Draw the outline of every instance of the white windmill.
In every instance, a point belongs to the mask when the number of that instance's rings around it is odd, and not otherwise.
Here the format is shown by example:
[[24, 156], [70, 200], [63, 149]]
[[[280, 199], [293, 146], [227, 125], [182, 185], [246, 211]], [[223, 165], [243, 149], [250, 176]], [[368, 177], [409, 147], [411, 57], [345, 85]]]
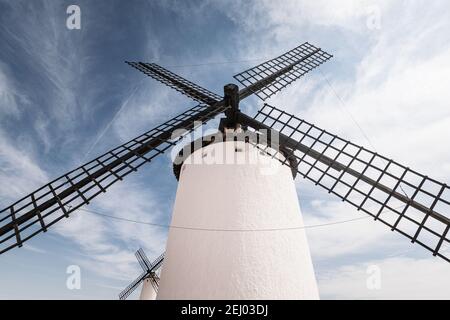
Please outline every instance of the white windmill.
[[145, 254], [142, 248], [138, 249], [135, 254], [135, 255], [143, 271], [136, 279], [119, 294], [119, 298], [122, 300], [128, 298], [131, 293], [142, 283], [142, 287], [140, 295], [140, 300], [155, 300], [157, 295], [159, 284], [160, 279], [158, 273], [162, 264], [164, 257], [164, 253], [157, 257], [152, 264]]
[[253, 94], [265, 100], [329, 59], [331, 55], [307, 42], [284, 54], [234, 76], [244, 87], [240, 90], [234, 83], [224, 86], [224, 97], [217, 95], [153, 63], [128, 62], [131, 66], [201, 103], [159, 126], [54, 180], [0, 212], [0, 253], [16, 247], [89, 202], [115, 183], [176, 144], [179, 138], [192, 131], [199, 122], [203, 124], [224, 112], [218, 133], [193, 142], [183, 149], [175, 159], [174, 172], [179, 181], [157, 297], [163, 299], [315, 299], [319, 296], [293, 178], [298, 174], [369, 215], [438, 256], [449, 262], [450, 191], [448, 186], [398, 163], [330, 133], [308, 122], [267, 104], [253, 118], [240, 111], [239, 102]]

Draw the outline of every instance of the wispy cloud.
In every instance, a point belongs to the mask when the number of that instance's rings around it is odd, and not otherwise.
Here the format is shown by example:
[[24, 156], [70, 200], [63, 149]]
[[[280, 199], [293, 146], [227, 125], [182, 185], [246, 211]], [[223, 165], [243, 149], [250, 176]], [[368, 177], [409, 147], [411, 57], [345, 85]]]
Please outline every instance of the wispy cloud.
[[26, 250], [32, 251], [32, 252], [44, 254], [48, 252], [47, 251], [43, 249], [27, 244], [24, 244], [23, 247]]
[[25, 94], [20, 94], [11, 80], [8, 76], [6, 72], [7, 68], [4, 63], [0, 63], [0, 110], [2, 115], [6, 117], [7, 116], [19, 117], [21, 113], [20, 104], [27, 103], [27, 98]]
[[10, 201], [15, 198], [20, 197], [38, 187], [48, 179], [46, 172], [42, 170], [33, 156], [21, 150], [7, 139], [5, 133], [0, 130], [0, 192], [2, 195], [3, 205], [6, 205], [6, 201]]

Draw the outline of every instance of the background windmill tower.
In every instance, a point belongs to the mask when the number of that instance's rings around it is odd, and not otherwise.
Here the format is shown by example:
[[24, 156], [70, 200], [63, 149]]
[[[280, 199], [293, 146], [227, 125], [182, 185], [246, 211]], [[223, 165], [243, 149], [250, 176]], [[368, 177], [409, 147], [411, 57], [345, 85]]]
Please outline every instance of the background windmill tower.
[[[240, 89], [232, 84], [224, 86], [224, 97], [215, 94], [155, 64], [138, 62], [128, 62], [133, 67], [201, 103], [163, 124], [63, 175], [0, 211], [0, 254], [18, 246], [47, 229], [106, 191], [111, 186], [167, 150], [195, 128], [223, 113], [227, 116], [220, 121], [221, 137], [193, 144], [193, 150], [182, 154], [175, 168], [180, 180], [167, 247], [165, 266], [161, 276], [160, 298], [318, 298], [317, 290], [291, 174], [295, 172], [360, 210], [445, 260], [450, 262], [450, 218], [450, 191], [447, 185], [331, 133], [266, 103], [254, 118], [249, 116], [239, 110], [239, 102], [253, 94], [265, 100], [329, 59], [331, 55], [307, 42], [282, 55], [234, 76], [244, 87]], [[220, 153], [241, 159], [253, 155], [261, 155], [254, 164], [196, 165], [195, 156], [206, 160], [220, 158]], [[263, 161], [268, 162], [272, 168], [277, 161], [285, 166], [274, 175], [262, 175]]]

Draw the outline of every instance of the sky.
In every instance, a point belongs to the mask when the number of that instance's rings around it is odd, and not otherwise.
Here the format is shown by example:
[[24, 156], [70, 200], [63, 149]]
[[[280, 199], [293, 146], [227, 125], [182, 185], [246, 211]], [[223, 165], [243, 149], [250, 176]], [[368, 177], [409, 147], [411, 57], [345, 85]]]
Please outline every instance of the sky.
[[[308, 41], [334, 55], [333, 59], [272, 98], [268, 102], [330, 131], [396, 160], [442, 182], [450, 182], [450, 149], [445, 147], [450, 142], [450, 92], [447, 87], [450, 80], [450, 8], [448, 1], [332, 1], [328, 0], [192, 1], [159, 0], [107, 1], [0, 0], [0, 207], [4, 207], [56, 177], [160, 124], [196, 103], [125, 65], [124, 60], [155, 62], [220, 95], [225, 84], [233, 81], [233, 75]], [[295, 182], [306, 226], [328, 225], [308, 228], [307, 232], [321, 299], [450, 299], [450, 268], [446, 262], [371, 219], [358, 219], [365, 216], [298, 177]], [[53, 229], [30, 240], [21, 248], [0, 255], [0, 299], [114, 299], [141, 271], [133, 253], [141, 246], [152, 260], [165, 250], [167, 228], [118, 220], [80, 210], [56, 225]], [[88, 209], [115, 217], [168, 225], [177, 186], [169, 152], [90, 203]], [[67, 7], [77, 5], [81, 11], [80, 29], [67, 29]], [[251, 97], [240, 105], [247, 114], [254, 114], [263, 103]], [[79, 289], [67, 285], [71, 266], [77, 266], [81, 273]], [[370, 284], [374, 276], [379, 280], [375, 286]], [[217, 121], [212, 121], [209, 128], [217, 128]]]

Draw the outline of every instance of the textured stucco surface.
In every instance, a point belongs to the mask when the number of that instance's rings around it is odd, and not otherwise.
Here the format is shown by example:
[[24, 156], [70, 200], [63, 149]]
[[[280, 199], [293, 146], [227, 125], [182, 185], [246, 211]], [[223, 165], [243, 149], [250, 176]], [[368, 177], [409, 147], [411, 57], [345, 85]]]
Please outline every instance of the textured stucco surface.
[[[292, 229], [304, 226], [297, 198], [296, 190], [290, 169], [286, 166], [281, 166], [279, 161], [266, 156], [262, 156], [256, 148], [248, 144], [230, 141], [213, 144], [197, 151], [188, 158], [183, 165], [178, 187], [171, 225], [180, 227], [209, 229], [213, 230], [197, 230], [177, 228], [170, 228], [158, 295], [157, 299], [319, 299], [318, 291], [308, 245], [304, 229]], [[222, 160], [224, 154], [228, 160], [226, 164], [211, 164]], [[247, 161], [253, 157], [259, 156], [256, 161]], [[235, 156], [235, 161], [229, 161]]]

